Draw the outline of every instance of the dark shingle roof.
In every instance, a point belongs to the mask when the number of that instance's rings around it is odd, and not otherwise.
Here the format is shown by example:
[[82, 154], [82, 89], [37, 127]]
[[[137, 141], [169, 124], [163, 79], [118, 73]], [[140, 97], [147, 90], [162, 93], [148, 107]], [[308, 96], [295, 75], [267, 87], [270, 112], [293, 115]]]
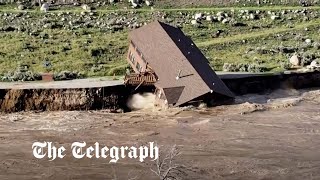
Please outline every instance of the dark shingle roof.
[[[181, 105], [196, 98], [208, 93], [212, 90], [217, 93], [231, 97], [235, 96], [233, 94], [215, 73], [210, 66], [206, 58], [192, 41], [191, 39], [184, 35], [184, 34], [180, 29], [158, 21], [156, 21], [147, 25], [135, 30], [130, 33], [130, 38], [136, 45], [142, 53], [146, 60], [158, 76], [159, 80], [156, 86], [164, 88], [177, 87], [184, 87], [184, 88], [181, 94], [177, 94], [178, 98], [176, 105], [177, 106]], [[180, 78], [176, 78], [178, 75]]]
[[171, 87], [169, 88], [163, 88], [164, 93], [168, 102], [168, 104], [171, 104], [175, 105], [178, 101], [185, 87]]

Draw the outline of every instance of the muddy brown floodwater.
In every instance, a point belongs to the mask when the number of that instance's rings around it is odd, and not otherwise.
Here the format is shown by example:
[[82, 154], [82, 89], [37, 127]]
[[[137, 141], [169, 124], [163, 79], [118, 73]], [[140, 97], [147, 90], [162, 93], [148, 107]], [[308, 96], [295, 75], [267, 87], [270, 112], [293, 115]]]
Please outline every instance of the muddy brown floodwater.
[[143, 110], [122, 114], [111, 114], [103, 111], [45, 112], [38, 113], [32, 112], [26, 112], [0, 115], [0, 179], [92, 179], [160, 179], [150, 169], [155, 167], [155, 162], [147, 160], [142, 164], [135, 160], [121, 159], [115, 164], [111, 164], [105, 159], [85, 159], [75, 160], [70, 153], [63, 158], [52, 161], [45, 159], [39, 160], [33, 157], [31, 145], [36, 141], [51, 141], [57, 146], [70, 147], [74, 141], [83, 141], [92, 145], [96, 142], [107, 146], [120, 145], [141, 145], [150, 142], [157, 142], [163, 155], [168, 151], [163, 151], [175, 145], [182, 154], [176, 158], [174, 163], [179, 165], [179, 171], [173, 174], [178, 179], [316, 179], [320, 179], [320, 90], [313, 89], [301, 91], [289, 90], [282, 90], [262, 95], [249, 95], [236, 98], [237, 104], [207, 108], [197, 108], [171, 109], [166, 111], [152, 110]]

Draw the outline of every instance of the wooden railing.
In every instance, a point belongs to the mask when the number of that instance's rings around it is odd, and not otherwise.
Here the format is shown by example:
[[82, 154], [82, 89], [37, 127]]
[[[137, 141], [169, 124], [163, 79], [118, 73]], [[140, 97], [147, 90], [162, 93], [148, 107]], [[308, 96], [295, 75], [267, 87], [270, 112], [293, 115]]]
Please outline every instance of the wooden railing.
[[157, 81], [156, 79], [156, 75], [154, 73], [148, 72], [144, 72], [146, 73], [134, 74], [126, 75], [124, 80], [126, 85], [140, 86], [141, 85], [152, 85]]

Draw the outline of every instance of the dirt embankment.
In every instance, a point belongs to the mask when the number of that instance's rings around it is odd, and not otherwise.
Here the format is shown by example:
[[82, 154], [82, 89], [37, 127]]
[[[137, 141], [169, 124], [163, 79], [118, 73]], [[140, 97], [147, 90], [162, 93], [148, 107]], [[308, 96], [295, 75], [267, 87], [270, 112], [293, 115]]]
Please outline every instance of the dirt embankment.
[[0, 102], [1, 112], [12, 113], [10, 112], [27, 111], [46, 111], [69, 110], [79, 110], [104, 109], [108, 109], [112, 110], [123, 109], [125, 105], [125, 102], [122, 102], [122, 98], [123, 94], [119, 94], [120, 91], [110, 90], [105, 89], [101, 88], [90, 88], [84, 89], [20, 89], [2, 90], [0, 93]]

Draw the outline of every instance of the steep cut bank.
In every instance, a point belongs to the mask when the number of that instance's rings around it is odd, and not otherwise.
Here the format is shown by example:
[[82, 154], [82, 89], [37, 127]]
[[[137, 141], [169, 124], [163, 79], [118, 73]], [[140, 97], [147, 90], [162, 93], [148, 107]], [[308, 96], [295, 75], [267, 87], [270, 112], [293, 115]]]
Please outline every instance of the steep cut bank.
[[106, 109], [112, 111], [122, 110], [126, 109], [126, 102], [128, 94], [123, 86], [113, 86], [115, 87], [93, 88], [67, 89], [18, 89], [0, 90], [0, 102], [1, 112], [12, 113], [10, 112], [27, 111], [47, 111], [70, 110], [81, 110]]

